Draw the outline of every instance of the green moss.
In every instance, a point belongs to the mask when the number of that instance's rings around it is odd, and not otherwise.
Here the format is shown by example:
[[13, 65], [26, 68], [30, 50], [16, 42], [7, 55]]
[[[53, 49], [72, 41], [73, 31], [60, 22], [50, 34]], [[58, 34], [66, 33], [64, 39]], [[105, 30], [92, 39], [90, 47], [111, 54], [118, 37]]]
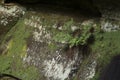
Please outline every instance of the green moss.
[[[120, 38], [119, 33], [120, 35], [120, 31], [115, 31], [117, 32], [106, 32], [101, 34], [97, 34], [96, 36], [96, 40], [94, 44], [91, 46], [93, 51], [92, 53], [93, 53], [97, 54], [98, 58], [98, 68], [97, 73], [101, 72], [105, 66], [109, 63], [110, 63], [111, 60], [113, 56], [120, 54], [120, 41], [119, 43]], [[94, 80], [98, 80], [98, 74], [96, 74], [96, 76], [92, 79]]]
[[91, 79], [89, 80], [98, 80], [98, 79], [100, 75], [99, 71], [97, 74], [96, 72], [96, 75]]
[[49, 43], [48, 46], [50, 50], [56, 50], [57, 49], [57, 45], [54, 43]]
[[9, 31], [11, 32], [8, 32], [7, 36], [6, 36], [4, 41], [3, 44], [5, 44], [6, 40], [9, 36], [12, 36], [12, 38], [8, 43], [8, 50], [6, 54], [5, 56], [5, 54], [0, 56], [0, 73], [4, 73], [11, 74], [15, 76], [24, 80], [38, 80], [38, 74], [37, 69], [33, 66], [29, 66], [24, 64], [22, 60], [22, 59], [26, 54], [26, 40], [30, 35], [31, 30], [32, 30], [31, 28], [27, 28], [24, 23], [24, 20], [22, 19]]
[[80, 28], [75, 31], [73, 31], [72, 32], [71, 27], [74, 23], [72, 19], [70, 21], [66, 22], [63, 26], [63, 30], [58, 32], [54, 34], [55, 36], [54, 35], [53, 40], [55, 40], [57, 42], [63, 42], [68, 43], [70, 47], [81, 45], [83, 45], [87, 44], [88, 39], [90, 38], [92, 34], [91, 35], [90, 29], [93, 27], [91, 25], [85, 26], [81, 26], [82, 29], [80, 29]]

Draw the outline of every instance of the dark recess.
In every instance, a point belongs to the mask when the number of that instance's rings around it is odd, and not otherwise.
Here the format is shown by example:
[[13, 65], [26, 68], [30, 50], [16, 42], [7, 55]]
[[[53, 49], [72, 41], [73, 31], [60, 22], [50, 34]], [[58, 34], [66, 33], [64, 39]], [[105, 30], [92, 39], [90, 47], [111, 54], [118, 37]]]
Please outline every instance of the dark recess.
[[104, 70], [101, 75], [99, 80], [120, 80], [120, 55], [116, 56], [115, 56], [110, 63]]
[[19, 78], [9, 74], [0, 74], [0, 80], [1, 80], [6, 77], [8, 77], [14, 80], [23, 80]]
[[58, 6], [62, 8], [68, 8], [76, 10], [83, 14], [88, 15], [94, 16], [101, 17], [101, 14], [97, 7], [93, 4], [93, 0], [5, 0], [5, 3], [15, 3], [13, 2], [26, 5], [34, 5], [32, 6], [39, 5], [47, 5], [57, 7], [55, 6], [59, 7]]

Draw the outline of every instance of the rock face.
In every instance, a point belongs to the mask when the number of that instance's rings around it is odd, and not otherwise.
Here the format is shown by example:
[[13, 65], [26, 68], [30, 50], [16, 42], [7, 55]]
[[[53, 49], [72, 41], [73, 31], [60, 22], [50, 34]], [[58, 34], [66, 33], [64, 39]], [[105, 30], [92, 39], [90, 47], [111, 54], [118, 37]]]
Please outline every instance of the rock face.
[[[6, 34], [4, 33], [6, 33], [14, 26], [21, 16], [25, 14], [25, 8], [22, 7], [17, 5], [10, 6], [6, 6], [0, 5], [0, 36], [2, 37], [2, 36]], [[0, 40], [0, 44], [1, 42], [2, 38]]]
[[[36, 6], [36, 8], [30, 7], [26, 12], [26, 9], [22, 7], [13, 5], [1, 5], [0, 8], [0, 33], [3, 34], [2, 30], [5, 28], [11, 27], [8, 30], [4, 31], [5, 32], [2, 38], [0, 35], [0, 38], [2, 42], [0, 45], [0, 73], [3, 73], [10, 74], [23, 80], [78, 80], [89, 80], [95, 76], [97, 72], [101, 72], [101, 65], [103, 68], [103, 66], [108, 58], [114, 55], [115, 55], [120, 52], [119, 42], [120, 38], [119, 35], [120, 25], [120, 21], [113, 21], [113, 18], [111, 21], [104, 19], [102, 19], [99, 24], [99, 22], [95, 23], [98, 19], [92, 19], [88, 20], [88, 18], [79, 15], [75, 15], [72, 10], [72, 12], [74, 16], [69, 13], [61, 13], [54, 10], [43, 8]], [[92, 1], [88, 0], [86, 0], [86, 2], [82, 0], [81, 1], [77, 0], [74, 2], [73, 0], [69, 2], [61, 0], [61, 4], [58, 0], [54, 2], [53, 0], [49, 2], [52, 5], [56, 5], [63, 6], [63, 5], [68, 8], [73, 8], [82, 9], [82, 7], [87, 10], [88, 9], [92, 9], [94, 8], [96, 10], [94, 6]], [[20, 0], [17, 2], [22, 2], [26, 4], [36, 3], [38, 1], [38, 3], [43, 3], [48, 5], [49, 1], [41, 1], [35, 0], [36, 1], [28, 0]], [[86, 34], [92, 33], [92, 39], [90, 38], [90, 43], [88, 39], [87, 42], [90, 44], [81, 45], [79, 44], [79, 40], [76, 38], [82, 39], [83, 42], [85, 42], [84, 38], [87, 38], [89, 35], [86, 36]], [[92, 40], [94, 41], [94, 38], [96, 39], [95, 40], [94, 44], [92, 44]], [[70, 42], [70, 40], [73, 44], [71, 47]], [[92, 3], [92, 7], [88, 7], [89, 4], [91, 6]], [[93, 27], [91, 28], [87, 30], [88, 27]], [[101, 36], [101, 31], [103, 31], [102, 35]], [[95, 37], [94, 37], [94, 33], [96, 33]], [[97, 78], [93, 80], [98, 80], [98, 78]], [[13, 2], [11, 1], [6, 1], [9, 2]], [[83, 7], [83, 6], [87, 6], [87, 7]], [[81, 4], [81, 6], [78, 5]], [[84, 33], [84, 35], [81, 34]], [[113, 50], [114, 48], [115, 52]], [[85, 33], [84, 31], [85, 28]], [[83, 38], [78, 38], [81, 37]]]
[[[74, 17], [51, 12], [31, 11], [27, 11], [25, 15], [21, 18], [16, 23], [5, 35], [5, 37], [0, 47], [2, 56], [0, 56], [0, 63], [5, 63], [2, 65], [8, 65], [4, 67], [0, 64], [0, 72], [3, 73], [11, 74], [21, 79], [26, 80], [64, 80], [66, 79], [71, 80], [74, 78], [78, 71], [81, 65], [84, 60], [84, 56], [81, 51], [79, 47], [71, 47], [71, 48], [67, 45], [69, 38], [69, 34], [67, 39], [66, 40], [66, 36], [61, 35], [55, 36], [57, 34], [63, 32], [75, 31], [78, 29], [80, 29], [80, 25], [82, 22]], [[14, 6], [10, 6], [13, 7], [8, 10], [6, 8], [0, 9], [4, 12], [2, 13], [7, 13], [10, 15], [18, 16], [17, 14], [18, 12]], [[92, 68], [84, 72], [90, 73], [88, 72], [92, 71], [92, 73], [88, 74], [86, 75], [88, 79], [84, 79], [84, 80], [88, 80], [90, 75], [92, 74], [92, 78], [94, 74], [95, 73], [93, 68], [95, 68], [96, 64], [92, 63], [92, 60], [90, 63], [90, 68], [89, 66], [83, 69]], [[24, 15], [23, 14], [25, 10], [20, 8], [20, 14]], [[64, 37], [60, 38], [58, 38], [62, 36]], [[8, 54], [8, 56], [5, 55]], [[7, 59], [9, 60], [4, 60]], [[16, 64], [15, 66], [13, 65]]]
[[[27, 43], [27, 53], [25, 57], [23, 57], [23, 61], [28, 64], [36, 66], [39, 70], [40, 74], [45, 76], [44, 80], [61, 80], [70, 79], [68, 78], [73, 77], [74, 71], [74, 70], [78, 69], [78, 67], [82, 61], [82, 55], [79, 55], [79, 50], [77, 49], [73, 50], [73, 53], [71, 54], [69, 53], [69, 49], [68, 51], [68, 55], [67, 52], [62, 49], [65, 47], [65, 43], [57, 42], [53, 40], [54, 32], [57, 32], [53, 30], [56, 29], [60, 30], [64, 29], [65, 28], [62, 26], [68, 22], [64, 20], [67, 19], [68, 19], [69, 22], [69, 18], [66, 17], [68, 16], [63, 16], [51, 14], [50, 13], [48, 17], [46, 13], [42, 13], [38, 14], [35, 12], [36, 13], [32, 13], [30, 12], [32, 16], [27, 16], [25, 20], [24, 24], [30, 27], [32, 27], [34, 28], [32, 32], [32, 36], [30, 38], [29, 36], [29, 41]], [[61, 23], [59, 27], [61, 27], [62, 28], [57, 28], [59, 23], [58, 18], [62, 20], [60, 23]], [[51, 19], [51, 20], [49, 23], [48, 20]], [[47, 25], [43, 23], [47, 23], [49, 25]], [[73, 56], [71, 57], [67, 58], [69, 57], [67, 56]], [[43, 77], [40, 78], [43, 79]], [[70, 75], [71, 73], [71, 77]], [[37, 16], [38, 15], [40, 16]], [[44, 21], [46, 22], [43, 22]], [[63, 22], [64, 21], [66, 22]]]

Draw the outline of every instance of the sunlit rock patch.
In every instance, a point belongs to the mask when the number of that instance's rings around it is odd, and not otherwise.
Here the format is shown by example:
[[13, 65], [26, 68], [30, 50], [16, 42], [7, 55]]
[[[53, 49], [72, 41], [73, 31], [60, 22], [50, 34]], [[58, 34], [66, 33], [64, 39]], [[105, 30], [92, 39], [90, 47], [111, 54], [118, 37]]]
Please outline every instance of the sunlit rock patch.
[[68, 57], [66, 56], [64, 51], [61, 50], [63, 49], [59, 49], [54, 51], [49, 50], [49, 48], [47, 44], [45, 42], [44, 44], [39, 42], [35, 42], [34, 40], [32, 41], [31, 42], [31, 46], [30, 44], [27, 50], [27, 54], [23, 59], [23, 61], [29, 65], [33, 65], [37, 67], [38, 68], [40, 73], [44, 75], [44, 76], [48, 78], [47, 80], [51, 79], [53, 80], [57, 80], [57, 79], [61, 80], [65, 80], [66, 78], [68, 79], [72, 77], [74, 77], [77, 72], [78, 68], [79, 68], [81, 63], [83, 59], [81, 58], [83, 58], [81, 54], [81, 56], [79, 55], [79, 51], [74, 54], [73, 59], [66, 58]]
[[4, 5], [0, 5], [0, 17], [1, 15], [0, 20], [0, 24], [4, 26], [7, 26], [5, 25], [10, 24], [10, 22], [14, 21], [18, 21], [16, 20], [21, 16], [25, 14], [25, 8], [24, 8], [20, 6], [14, 5], [8, 6]]
[[82, 64], [85, 66], [83, 67], [82, 68], [79, 73], [79, 75], [77, 79], [84, 80], [90, 80], [95, 76], [96, 72], [97, 63], [95, 59], [93, 58], [90, 59], [89, 58], [87, 64]]
[[92, 79], [95, 75], [96, 71], [94, 70], [96, 70], [97, 62], [95, 61], [93, 61], [88, 67], [87, 69], [88, 71], [86, 75], [86, 80], [88, 80]]
[[54, 80], [60, 80], [71, 79], [69, 78], [74, 77], [77, 72], [78, 69], [83, 59], [81, 58], [83, 58], [81, 54], [81, 56], [77, 54], [79, 54], [80, 53], [75, 53], [73, 57], [72, 55], [73, 59], [66, 58], [68, 57], [66, 56], [64, 51], [61, 50], [63, 49], [59, 49], [54, 51], [49, 50], [49, 48], [47, 44], [45, 42], [44, 44], [39, 42], [35, 42], [34, 40], [30, 42], [33, 44], [29, 45], [29, 46], [27, 50], [27, 55], [23, 58], [23, 62], [29, 64], [27, 65], [32, 65], [36, 66], [39, 70], [40, 73], [46, 77], [47, 77], [47, 80], [51, 79]]
[[25, 23], [26, 25], [34, 28], [35, 30], [33, 32], [33, 39], [34, 37], [35, 41], [40, 42], [46, 42], [43, 40], [47, 40], [49, 42], [51, 38], [51, 36], [50, 31], [49, 33], [46, 29], [47, 26], [43, 26], [41, 21], [40, 17], [36, 16], [31, 16], [31, 18], [27, 19], [25, 19]]
[[119, 20], [102, 20], [101, 23], [101, 29], [106, 32], [117, 31], [119, 31], [120, 29], [120, 25]]
[[[43, 61], [45, 62], [43, 63], [45, 67], [44, 66], [44, 71], [45, 75], [48, 79], [49, 80], [49, 79], [56, 80], [61, 80], [70, 79], [70, 78], [75, 76], [76, 72], [74, 71], [78, 69], [78, 66], [74, 66], [77, 65], [78, 62], [79, 66], [82, 61], [82, 55], [81, 57], [77, 55], [79, 54], [78, 53], [74, 54], [73, 58], [74, 57], [73, 59], [68, 59], [67, 61], [67, 58], [63, 56], [62, 57], [59, 51], [56, 51], [56, 55], [57, 53], [56, 57]], [[79, 64], [78, 61], [78, 60], [80, 60]]]
[[[72, 67], [72, 65], [76, 62], [72, 61], [68, 62], [67, 66], [66, 63], [66, 61], [63, 62], [65, 63], [58, 63], [58, 61], [57, 60], [53, 58], [52, 60], [47, 60], [43, 63], [46, 65], [45, 70], [45, 76], [49, 78], [52, 78], [56, 80], [57, 79], [62, 80], [66, 80], [64, 79], [68, 78], [69, 75], [71, 71]], [[58, 55], [58, 57], [59, 57], [59, 56]], [[66, 65], [66, 66], [65, 67], [65, 65]]]

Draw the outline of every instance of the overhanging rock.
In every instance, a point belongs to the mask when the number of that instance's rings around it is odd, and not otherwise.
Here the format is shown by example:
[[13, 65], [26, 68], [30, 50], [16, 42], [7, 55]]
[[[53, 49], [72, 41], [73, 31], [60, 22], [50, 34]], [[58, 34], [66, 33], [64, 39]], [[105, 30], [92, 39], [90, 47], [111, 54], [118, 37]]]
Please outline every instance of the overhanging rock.
[[8, 3], [15, 2], [23, 4], [39, 4], [48, 5], [57, 6], [65, 8], [69, 8], [74, 9], [80, 11], [84, 13], [88, 13], [89, 14], [90, 13], [94, 15], [100, 16], [101, 15], [98, 9], [94, 4], [93, 0], [69, 0], [71, 1], [67, 0], [3, 0], [0, 2], [4, 3]]

